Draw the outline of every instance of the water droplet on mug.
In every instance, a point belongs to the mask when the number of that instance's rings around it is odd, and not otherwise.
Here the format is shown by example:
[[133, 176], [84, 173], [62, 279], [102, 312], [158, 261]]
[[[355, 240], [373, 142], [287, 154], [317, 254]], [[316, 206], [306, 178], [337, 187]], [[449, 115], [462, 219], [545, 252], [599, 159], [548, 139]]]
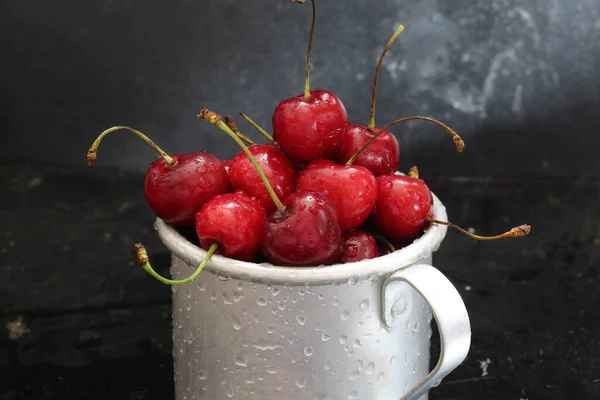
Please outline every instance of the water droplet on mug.
[[312, 347], [305, 347], [304, 352], [304, 354], [308, 357], [312, 356], [313, 352], [313, 351]]
[[325, 371], [329, 371], [330, 370], [332, 365], [331, 364], [330, 362], [326, 362], [324, 366]]
[[236, 330], [240, 330], [242, 327], [242, 323], [240, 319], [234, 316], [232, 316], [232, 324], [234, 329]]
[[271, 366], [266, 368], [266, 372], [269, 374], [274, 375], [278, 373], [278, 368], [275, 366]]
[[404, 361], [405, 365], [408, 365], [410, 361], [410, 357], [408, 353], [405, 353], [404, 357]]
[[366, 375], [370, 375], [374, 372], [375, 366], [376, 365], [372, 362], [369, 362], [364, 371]]
[[391, 364], [389, 365], [393, 365], [392, 366], [396, 364], [396, 357], [394, 356], [393, 355], [390, 359], [389, 363]]
[[348, 283], [351, 285], [356, 285], [358, 281], [358, 277], [354, 276], [348, 279]]
[[324, 342], [326, 342], [330, 340], [331, 338], [332, 337], [326, 334], [322, 334], [321, 339]]
[[341, 313], [340, 318], [342, 321], [346, 321], [349, 317], [349, 312], [345, 311]]
[[228, 398], [232, 398], [234, 395], [234, 391], [233, 387], [229, 386], [226, 391], [226, 394]]
[[296, 319], [299, 325], [300, 323], [301, 327], [302, 325], [303, 327], [306, 322], [306, 318], [302, 316], [297, 316]]
[[413, 328], [412, 328], [414, 332], [417, 332], [419, 330], [420, 324], [419, 326], [419, 321], [415, 321], [413, 325]]
[[285, 309], [286, 308], [284, 303], [281, 302], [277, 304], [277, 307], [280, 309], [278, 310], [284, 311]]
[[191, 310], [191, 306], [189, 302], [186, 302], [184, 306], [187, 311], [190, 311]]
[[265, 298], [261, 297], [259, 297], [256, 301], [256, 303], [260, 306], [265, 306], [267, 304], [267, 300]]
[[237, 366], [243, 367], [247, 367], [247, 359], [243, 356], [237, 356], [234, 361]]
[[369, 306], [369, 301], [370, 300], [366, 299], [362, 301], [361, 301], [359, 305], [360, 308], [363, 312], [368, 310]]
[[339, 338], [339, 343], [341, 344], [345, 344], [347, 341], [347, 336], [343, 335], [342, 334]]
[[303, 377], [301, 378], [296, 379], [295, 383], [298, 388], [303, 388], [305, 387], [307, 383], [307, 379]]
[[401, 297], [396, 300], [391, 309], [391, 316], [395, 318], [399, 317], [407, 311], [408, 307], [408, 302], [406, 298], [405, 297]]
[[206, 380], [208, 376], [206, 371], [204, 370], [200, 370], [198, 374], [198, 379], [201, 380]]

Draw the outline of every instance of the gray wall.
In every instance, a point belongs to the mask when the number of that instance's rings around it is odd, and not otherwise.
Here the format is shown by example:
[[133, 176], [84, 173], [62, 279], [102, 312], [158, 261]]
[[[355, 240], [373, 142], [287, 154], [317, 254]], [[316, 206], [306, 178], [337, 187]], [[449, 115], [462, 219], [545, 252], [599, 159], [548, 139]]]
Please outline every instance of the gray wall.
[[[367, 123], [372, 73], [383, 44], [401, 21], [409, 24], [386, 59], [378, 99], [378, 122], [382, 124], [396, 117], [417, 114], [437, 117], [461, 132], [469, 148], [461, 155], [455, 153], [448, 136], [427, 123], [411, 123], [395, 129], [401, 142], [403, 170], [416, 162], [427, 175], [540, 175], [600, 177], [600, 160], [593, 152], [600, 149], [600, 6], [598, 0], [320, 0], [313, 60], [313, 87], [333, 90], [341, 97], [353, 121]], [[3, 0], [0, 4], [0, 156], [3, 162], [41, 161], [84, 164], [87, 147], [101, 130], [115, 124], [128, 124], [148, 134], [169, 152], [183, 152], [204, 148], [226, 158], [237, 152], [236, 145], [217, 130], [194, 117], [203, 106], [223, 113], [247, 112], [269, 130], [271, 112], [279, 100], [302, 92], [305, 53], [311, 5], [297, 5], [288, 0], [139, 1], [93, 0]], [[155, 155], [133, 136], [126, 133], [109, 137], [99, 152], [99, 164], [144, 170]], [[246, 132], [255, 135], [243, 122], [238, 123]]]

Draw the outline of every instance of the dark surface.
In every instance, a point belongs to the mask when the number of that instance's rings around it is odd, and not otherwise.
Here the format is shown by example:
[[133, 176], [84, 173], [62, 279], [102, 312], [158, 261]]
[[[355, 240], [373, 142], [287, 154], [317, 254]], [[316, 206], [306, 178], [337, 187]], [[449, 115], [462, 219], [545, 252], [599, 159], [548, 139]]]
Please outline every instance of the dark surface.
[[[367, 123], [372, 75], [381, 49], [398, 24], [406, 22], [408, 26], [386, 58], [380, 82], [377, 119], [380, 125], [400, 116], [419, 114], [438, 118], [454, 127], [476, 151], [455, 159], [447, 135], [428, 123], [416, 122], [394, 128], [401, 142], [405, 165], [417, 163], [432, 175], [529, 175], [570, 176], [574, 170], [580, 176], [600, 178], [600, 160], [592, 150], [600, 147], [600, 135], [595, 134], [600, 123], [600, 2], [596, 0], [319, 0], [313, 65], [313, 87], [334, 90], [343, 101], [353, 122]], [[133, 126], [152, 136], [167, 152], [187, 152], [200, 147], [222, 156], [231, 154], [236, 147], [215, 128], [197, 120], [196, 113], [204, 106], [224, 114], [244, 111], [269, 130], [271, 113], [279, 100], [301, 93], [311, 6], [294, 4], [289, 0], [238, 1], [146, 0], [1, 0], [0, 7], [0, 159], [10, 161], [82, 163], [81, 154], [105, 127], [122, 124]], [[129, 133], [108, 139], [99, 162], [139, 170], [151, 159], [151, 151]], [[254, 135], [248, 125], [239, 120], [242, 130]], [[512, 156], [520, 162], [505, 163]]]
[[[142, 177], [100, 168], [77, 170], [48, 167], [0, 167], [0, 323], [0, 399], [173, 399], [170, 311], [170, 289], [154, 281], [132, 262], [130, 247], [135, 241], [143, 240], [160, 272], [168, 275], [169, 257], [152, 228], [153, 219], [142, 196]], [[600, 292], [596, 289], [600, 278], [600, 229], [598, 225], [600, 182], [594, 181], [529, 180], [456, 178], [452, 179], [428, 179], [431, 189], [445, 202], [450, 220], [481, 233], [501, 232], [520, 223], [529, 222], [534, 229], [528, 238], [484, 243], [474, 241], [451, 230], [435, 258], [436, 265], [457, 285], [469, 309], [473, 332], [471, 352], [463, 364], [431, 392], [431, 400], [597, 399], [600, 395]], [[29, 332], [10, 340], [4, 326], [22, 315]], [[480, 361], [491, 360], [485, 377]]]

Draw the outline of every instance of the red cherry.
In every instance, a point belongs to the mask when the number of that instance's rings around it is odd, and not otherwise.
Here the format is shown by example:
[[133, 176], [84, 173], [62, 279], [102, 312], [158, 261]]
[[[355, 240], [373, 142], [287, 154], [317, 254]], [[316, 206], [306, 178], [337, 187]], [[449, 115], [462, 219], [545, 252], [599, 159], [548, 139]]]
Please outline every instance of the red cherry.
[[151, 163], [147, 171], [144, 183], [144, 194], [149, 205], [157, 216], [167, 222], [176, 225], [193, 226], [195, 219], [195, 215], [203, 205], [216, 195], [228, 192], [230, 188], [230, 182], [226, 171], [219, 159], [206, 151], [201, 151], [182, 155], [175, 155], [171, 156], [176, 162], [170, 166], [164, 159], [159, 159]]
[[285, 155], [294, 162], [307, 163], [317, 158], [326, 157], [333, 157], [338, 150], [347, 122], [347, 113], [341, 101], [334, 93], [324, 90], [310, 91], [310, 97], [309, 101], [302, 95], [286, 99], [279, 103], [275, 110], [272, 118], [274, 139], [278, 144]]
[[260, 243], [263, 252], [270, 262], [276, 265], [305, 266], [328, 265], [339, 261], [342, 253], [342, 231], [340, 227], [334, 201], [325, 195], [319, 193], [307, 191], [295, 191], [284, 203], [284, 207], [271, 214], [261, 234]]
[[360, 230], [359, 230], [344, 233], [343, 244], [343, 254], [341, 260], [342, 263], [348, 263], [379, 257], [378, 245], [374, 237], [368, 233]]
[[307, 165], [305, 169], [300, 172], [297, 182], [297, 190], [307, 190], [325, 194], [332, 198], [335, 203], [338, 212], [340, 225], [343, 230], [349, 230], [361, 226], [367, 219], [374, 208], [377, 197], [377, 186], [376, 179], [370, 171], [360, 166], [350, 165], [339, 165], [329, 160], [319, 159]]
[[[397, 140], [393, 134], [388, 131], [384, 131], [363, 151], [359, 154], [357, 158], [353, 161], [353, 165], [358, 165], [366, 168], [372, 172], [376, 177], [381, 175], [394, 173], [398, 168], [400, 157], [400, 147]], [[343, 164], [347, 162], [372, 138], [379, 132], [378, 128], [371, 130], [366, 126], [354, 124], [348, 124], [345, 131], [340, 149], [337, 156], [338, 163]]]
[[431, 192], [423, 180], [401, 175], [383, 175], [376, 178], [378, 189], [378, 197], [373, 215], [373, 219], [379, 231], [390, 240], [399, 242], [407, 240], [412, 241], [429, 225], [425, 218], [433, 217], [433, 198]]
[[196, 231], [202, 248], [206, 250], [214, 243], [219, 243], [219, 253], [226, 257], [247, 261], [254, 259], [259, 249], [259, 241], [260, 233], [267, 218], [267, 214], [258, 201], [241, 191], [216, 196], [206, 203], [196, 215]]
[[[285, 157], [278, 147], [270, 144], [264, 144], [262, 145], [253, 145], [248, 148], [257, 161], [260, 167], [266, 176], [278, 198], [284, 200], [295, 191], [297, 172], [290, 160]], [[233, 190], [242, 190], [251, 196], [255, 197], [265, 209], [268, 214], [274, 211], [276, 207], [261, 178], [245, 153], [242, 151], [232, 159], [229, 172], [231, 184]]]
[[133, 128], [125, 126], [114, 126], [101, 133], [91, 145], [87, 154], [88, 165], [92, 165], [96, 159], [98, 147], [106, 135], [116, 131], [125, 130], [135, 134], [157, 152], [162, 158], [149, 164], [144, 183], [144, 192], [147, 202], [156, 216], [171, 224], [182, 226], [193, 226], [195, 213], [209, 200], [216, 195], [228, 192], [230, 187], [229, 177], [221, 161], [213, 155], [205, 151], [201, 151], [187, 154], [170, 156], [165, 152], [149, 138], [139, 131]]

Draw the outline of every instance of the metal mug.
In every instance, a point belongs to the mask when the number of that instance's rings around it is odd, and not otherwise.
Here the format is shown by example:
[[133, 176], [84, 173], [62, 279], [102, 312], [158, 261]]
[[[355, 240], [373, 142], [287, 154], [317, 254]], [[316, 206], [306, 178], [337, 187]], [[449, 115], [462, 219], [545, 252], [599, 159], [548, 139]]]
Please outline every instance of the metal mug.
[[[176, 400], [221, 400], [230, 398], [244, 400], [353, 400], [427, 400], [429, 391], [464, 360], [469, 350], [471, 334], [469, 318], [460, 294], [447, 278], [432, 266], [432, 252], [436, 251], [445, 237], [447, 227], [433, 223], [420, 238], [401, 250], [373, 259], [348, 264], [317, 267], [286, 267], [242, 262], [215, 255], [194, 282], [173, 287], [173, 332]], [[162, 241], [172, 252], [172, 276], [176, 279], [187, 278], [207, 253], [186, 239], [172, 227], [158, 219], [155, 226]], [[441, 338], [440, 358], [433, 370], [429, 371], [432, 314], [436, 321]], [[434, 194], [434, 218], [447, 221], [445, 208]]]

